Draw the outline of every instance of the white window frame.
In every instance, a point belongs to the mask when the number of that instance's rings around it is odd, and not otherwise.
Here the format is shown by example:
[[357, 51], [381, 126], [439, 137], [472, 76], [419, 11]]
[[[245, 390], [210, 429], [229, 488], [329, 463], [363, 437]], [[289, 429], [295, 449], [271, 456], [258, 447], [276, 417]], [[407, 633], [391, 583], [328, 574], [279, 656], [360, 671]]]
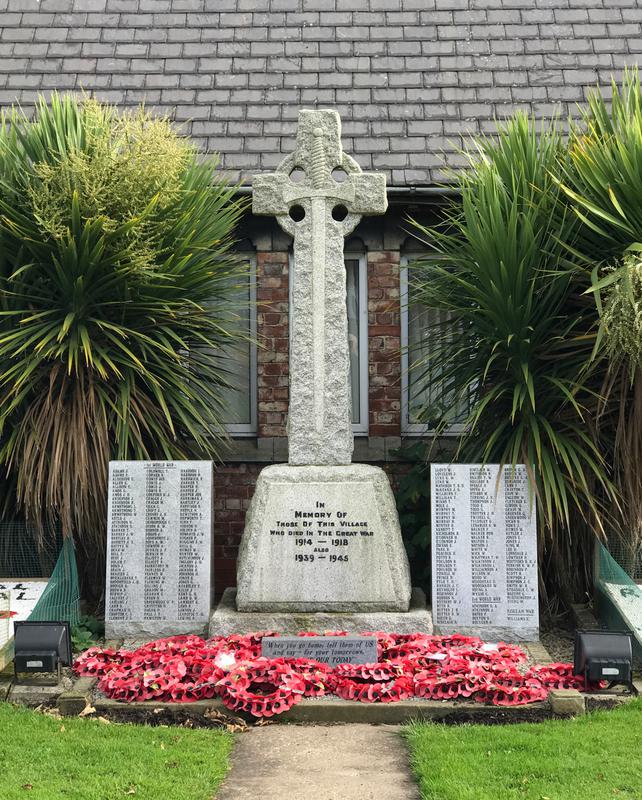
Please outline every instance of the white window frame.
[[256, 437], [258, 433], [258, 419], [257, 396], [258, 374], [257, 345], [256, 279], [257, 265], [256, 252], [251, 252], [242, 251], [236, 254], [249, 264], [249, 324], [250, 346], [249, 369], [250, 419], [249, 423], [226, 423], [225, 428], [232, 438], [241, 438]]
[[[367, 254], [361, 249], [344, 252], [344, 260], [358, 260], [358, 298], [359, 308], [358, 319], [359, 341], [359, 380], [360, 396], [359, 409], [360, 419], [358, 423], [352, 421], [352, 431], [354, 436], [367, 436], [369, 429], [369, 397], [368, 338], [368, 283]], [[293, 253], [290, 251], [289, 262], [289, 274], [291, 278], [294, 274], [294, 262]], [[292, 309], [292, 301], [293, 281], [289, 280], [289, 309]], [[290, 323], [289, 330], [291, 335], [292, 327]]]
[[[426, 254], [421, 252], [412, 252], [400, 256], [400, 298], [401, 306], [400, 311], [401, 333], [401, 429], [402, 435], [415, 436], [435, 436], [438, 432], [426, 423], [416, 423], [409, 420], [410, 361], [409, 356], [409, 264], [420, 258], [425, 258]], [[459, 436], [467, 429], [463, 423], [453, 423], [439, 433], [444, 436]]]

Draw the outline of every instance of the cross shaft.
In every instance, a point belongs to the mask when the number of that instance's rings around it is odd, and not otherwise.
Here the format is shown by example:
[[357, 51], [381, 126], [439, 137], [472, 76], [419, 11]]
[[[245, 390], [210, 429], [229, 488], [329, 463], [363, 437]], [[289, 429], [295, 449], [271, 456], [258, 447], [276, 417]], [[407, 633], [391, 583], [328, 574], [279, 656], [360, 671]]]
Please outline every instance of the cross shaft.
[[[351, 428], [350, 367], [347, 330], [346, 283], [343, 249], [344, 237], [353, 230], [363, 213], [383, 213], [386, 207], [385, 177], [378, 174], [365, 175], [351, 158], [341, 151], [339, 115], [332, 111], [301, 111], [299, 117], [296, 152], [285, 159], [274, 174], [254, 176], [253, 211], [257, 214], [275, 215], [280, 225], [294, 237], [294, 267], [292, 281], [290, 368], [290, 402], [288, 418], [289, 460], [290, 464], [347, 464], [351, 462], [353, 443]], [[331, 174], [336, 167], [341, 169], [346, 180], [340, 182]], [[299, 184], [293, 180], [297, 169], [306, 175]]]

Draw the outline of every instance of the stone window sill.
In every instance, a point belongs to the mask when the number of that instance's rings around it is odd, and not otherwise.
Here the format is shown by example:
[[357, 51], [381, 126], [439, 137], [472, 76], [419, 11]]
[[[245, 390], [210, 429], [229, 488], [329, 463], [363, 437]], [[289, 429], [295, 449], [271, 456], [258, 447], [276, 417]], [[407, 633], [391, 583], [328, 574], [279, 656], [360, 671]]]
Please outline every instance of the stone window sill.
[[[229, 454], [223, 456], [223, 460], [227, 463], [244, 462], [267, 463], [282, 463], [287, 462], [287, 437], [243, 437], [231, 439]], [[402, 460], [394, 452], [403, 446], [409, 446], [421, 440], [430, 441], [434, 438], [429, 436], [381, 437], [356, 436], [354, 442], [354, 450], [353, 459], [354, 463], [387, 462], [396, 462]], [[451, 436], [440, 437], [440, 446], [436, 452], [443, 454], [445, 450], [456, 449], [456, 440]]]

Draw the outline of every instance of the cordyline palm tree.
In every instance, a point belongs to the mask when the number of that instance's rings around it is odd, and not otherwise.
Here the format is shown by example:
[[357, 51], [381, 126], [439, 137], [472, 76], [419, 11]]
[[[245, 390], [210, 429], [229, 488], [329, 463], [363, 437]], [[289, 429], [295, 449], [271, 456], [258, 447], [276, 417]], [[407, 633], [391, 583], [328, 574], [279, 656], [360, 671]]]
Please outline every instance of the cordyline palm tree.
[[623, 512], [617, 528], [626, 568], [633, 568], [642, 544], [642, 93], [638, 70], [625, 72], [621, 88], [612, 83], [612, 100], [609, 104], [599, 91], [593, 92], [580, 120], [570, 128], [569, 156], [561, 173], [560, 183], [579, 221], [572, 256], [577, 264], [591, 273], [592, 288], [600, 318], [600, 328], [594, 357], [604, 359], [604, 381], [598, 419], [601, 445], [614, 463], [616, 481], [623, 498]]
[[[499, 128], [496, 140], [481, 140], [471, 158], [471, 169], [457, 178], [462, 199], [451, 205], [441, 226], [425, 227], [414, 221], [415, 234], [430, 246], [438, 258], [429, 257], [414, 265], [416, 299], [422, 305], [448, 311], [431, 333], [431, 351], [424, 365], [423, 381], [443, 383], [453, 400], [451, 409], [443, 409], [442, 426], [451, 422], [449, 411], [467, 406], [470, 410], [460, 444], [460, 459], [506, 464], [525, 463], [529, 471], [539, 514], [542, 556], [554, 560], [552, 582], [567, 600], [587, 585], [587, 574], [576, 567], [579, 562], [588, 565], [589, 540], [586, 528], [601, 531], [616, 496], [603, 455], [598, 447], [594, 422], [599, 399], [596, 361], [591, 358], [596, 340], [596, 313], [592, 296], [582, 294], [590, 285], [590, 276], [568, 264], [569, 248], [575, 240], [578, 221], [569, 211], [566, 196], [555, 179], [566, 157], [564, 144], [554, 123], [538, 134], [533, 123], [521, 113]], [[578, 536], [578, 520], [587, 523]]]
[[80, 540], [88, 552], [100, 557], [104, 544], [108, 459], [186, 458], [201, 455], [217, 457], [224, 439], [224, 389], [228, 384], [224, 356], [238, 335], [229, 294], [243, 269], [230, 253], [231, 235], [242, 209], [233, 199], [234, 190], [216, 178], [212, 162], [200, 162], [192, 146], [174, 133], [166, 119], [156, 119], [143, 111], [125, 115], [92, 100], [53, 96], [50, 105], [41, 99], [32, 122], [15, 110], [3, 117], [0, 136], [0, 464], [12, 483], [12, 495], [5, 497], [7, 509], [14, 505], [42, 531], [51, 523], [62, 523], [63, 532]]

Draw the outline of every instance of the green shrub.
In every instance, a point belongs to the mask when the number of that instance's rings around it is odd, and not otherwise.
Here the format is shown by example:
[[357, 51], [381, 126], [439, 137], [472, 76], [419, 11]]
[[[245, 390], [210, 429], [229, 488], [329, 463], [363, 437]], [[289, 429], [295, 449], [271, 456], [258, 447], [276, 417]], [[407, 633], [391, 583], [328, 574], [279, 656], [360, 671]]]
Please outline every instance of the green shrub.
[[190, 142], [176, 134], [166, 119], [156, 119], [146, 112], [122, 113], [93, 100], [54, 95], [49, 105], [41, 99], [32, 122], [15, 109], [3, 116], [0, 137], [0, 464], [14, 481], [17, 508], [43, 530], [47, 517], [62, 520], [63, 531], [102, 551], [106, 513], [107, 466], [109, 459], [185, 458], [218, 455], [225, 438], [223, 389], [229, 383], [223, 358], [238, 336], [229, 288], [242, 277], [242, 268], [230, 252], [232, 231], [243, 209], [233, 200], [234, 190], [217, 178], [213, 162], [200, 160]]
[[395, 497], [405, 549], [407, 553], [411, 571], [412, 585], [422, 587], [430, 597], [431, 562], [430, 545], [430, 469], [428, 462], [429, 446], [421, 441], [394, 452], [401, 462], [409, 465], [399, 476], [396, 482]]
[[642, 546], [642, 158], [642, 92], [638, 69], [626, 71], [621, 85], [612, 84], [612, 100], [608, 102], [600, 91], [594, 91], [580, 120], [572, 125], [568, 159], [562, 171], [561, 184], [571, 203], [579, 223], [573, 255], [577, 263], [591, 273], [593, 293], [600, 318], [599, 343], [594, 356], [602, 360], [601, 402], [598, 415], [600, 445], [613, 466], [615, 479], [621, 495], [612, 537], [618, 539], [618, 552], [626, 553], [627, 568], [631, 569]]

